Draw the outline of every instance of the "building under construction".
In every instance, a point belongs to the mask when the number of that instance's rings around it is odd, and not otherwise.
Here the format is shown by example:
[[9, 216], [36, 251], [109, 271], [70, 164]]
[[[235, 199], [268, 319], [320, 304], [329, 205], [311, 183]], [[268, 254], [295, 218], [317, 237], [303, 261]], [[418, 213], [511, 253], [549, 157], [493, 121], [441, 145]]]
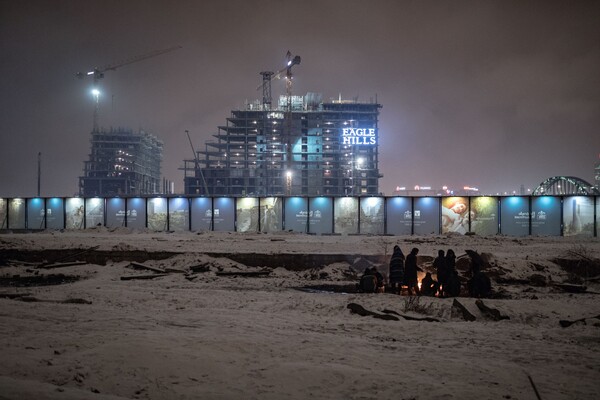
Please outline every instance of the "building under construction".
[[221, 195], [240, 196], [295, 195], [319, 196], [370, 195], [379, 194], [379, 186], [378, 145], [379, 139], [378, 118], [381, 105], [376, 101], [364, 102], [340, 99], [323, 102], [321, 94], [309, 93], [304, 96], [281, 96], [276, 107], [272, 107], [268, 96], [261, 102], [248, 103], [243, 110], [233, 110], [224, 127], [220, 126], [214, 140], [206, 142], [204, 151], [196, 151], [196, 159], [183, 161], [185, 194], [215, 196]]
[[84, 161], [84, 176], [79, 177], [79, 195], [86, 196], [139, 195], [164, 193], [161, 183], [161, 167], [163, 143], [158, 138], [143, 131], [136, 133], [130, 130], [112, 128], [108, 131], [93, 129], [91, 140], [91, 152], [89, 156], [89, 161]]

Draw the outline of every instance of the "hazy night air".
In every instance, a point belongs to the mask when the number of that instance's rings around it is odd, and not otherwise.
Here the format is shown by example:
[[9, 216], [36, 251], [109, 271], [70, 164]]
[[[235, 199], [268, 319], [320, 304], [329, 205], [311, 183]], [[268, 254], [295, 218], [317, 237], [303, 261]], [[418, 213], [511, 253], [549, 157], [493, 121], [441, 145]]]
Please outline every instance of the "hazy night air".
[[[324, 98], [375, 99], [382, 104], [378, 131], [381, 192], [391, 196], [397, 186], [465, 187], [476, 186], [486, 194], [534, 187], [545, 179], [557, 175], [577, 176], [591, 182], [600, 151], [600, 2], [533, 1], [521, 2], [491, 1], [314, 1], [282, 1], [160, 2], [126, 1], [4, 2], [0, 3], [0, 197], [37, 195], [37, 156], [42, 152], [41, 196], [69, 196], [77, 193], [78, 180], [89, 152], [94, 110], [91, 79], [78, 80], [75, 73], [105, 66], [159, 49], [182, 46], [178, 51], [109, 71], [99, 83], [98, 126], [142, 129], [164, 140], [163, 176], [174, 183], [176, 192], [183, 192], [183, 175], [179, 168], [190, 152], [187, 130], [198, 149], [224, 124], [231, 111], [262, 96], [256, 88], [261, 82], [260, 71], [284, 64], [287, 49], [302, 55], [302, 65], [294, 73], [294, 94], [322, 93]], [[369, 134], [357, 130], [347, 139], [371, 146]], [[273, 99], [285, 92], [285, 81], [272, 81]]]

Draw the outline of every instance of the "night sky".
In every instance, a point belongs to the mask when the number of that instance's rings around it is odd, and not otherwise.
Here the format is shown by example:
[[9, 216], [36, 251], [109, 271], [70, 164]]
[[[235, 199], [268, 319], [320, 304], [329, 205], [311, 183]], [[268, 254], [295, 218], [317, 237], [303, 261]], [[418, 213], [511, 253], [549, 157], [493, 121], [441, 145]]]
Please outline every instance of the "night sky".
[[[176, 192], [183, 192], [182, 159], [193, 157], [185, 131], [189, 131], [196, 148], [204, 148], [204, 143], [236, 108], [261, 97], [259, 71], [282, 68], [287, 50], [302, 57], [302, 63], [294, 69], [294, 93], [321, 92], [325, 99], [341, 97], [366, 101], [376, 98], [383, 105], [380, 116], [380, 191], [391, 196], [396, 186], [478, 186], [485, 194], [531, 188], [552, 175], [574, 175], [591, 182], [600, 151], [600, 1], [299, 1], [0, 1], [0, 197], [33, 196], [37, 193], [37, 153], [42, 152], [42, 196], [69, 196], [77, 193], [84, 160], [88, 159], [93, 110], [90, 79], [77, 79], [75, 74], [178, 44], [184, 48], [108, 72], [101, 82], [100, 127], [142, 128], [164, 140], [163, 176], [175, 183]], [[274, 99], [285, 92], [284, 80], [272, 82]]]

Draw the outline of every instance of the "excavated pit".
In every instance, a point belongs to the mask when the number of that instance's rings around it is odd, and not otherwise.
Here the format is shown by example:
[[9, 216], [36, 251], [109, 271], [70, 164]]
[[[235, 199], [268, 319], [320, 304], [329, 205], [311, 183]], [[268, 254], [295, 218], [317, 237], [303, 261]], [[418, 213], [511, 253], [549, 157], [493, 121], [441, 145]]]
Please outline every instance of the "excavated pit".
[[51, 274], [47, 275], [21, 276], [19, 275], [0, 277], [0, 287], [30, 287], [39, 286], [58, 285], [75, 282], [81, 279], [79, 276], [60, 274]]
[[[32, 263], [78, 261], [84, 261], [91, 264], [104, 265], [108, 262], [132, 261], [141, 263], [151, 260], [164, 260], [182, 254], [178, 252], [168, 252], [164, 251], [150, 252], [135, 250], [113, 250], [107, 251], [79, 249], [57, 250], [27, 250], [8, 249], [0, 251], [0, 266], [15, 262]], [[376, 264], [381, 264], [382, 257], [377, 255], [343, 254], [299, 254], [295, 253], [289, 254], [233, 253], [225, 252], [208, 252], [202, 253], [215, 258], [223, 257], [251, 267], [278, 268], [283, 268], [293, 271], [302, 271], [340, 262], [346, 262], [350, 264], [356, 264], [357, 260], [364, 260]]]
[[6, 265], [12, 261], [19, 261], [29, 263], [34, 263], [72, 261], [84, 261], [91, 264], [104, 265], [109, 261], [117, 262], [126, 261], [144, 262], [148, 260], [161, 260], [169, 258], [179, 254], [175, 252], [149, 252], [136, 250], [132, 251], [104, 251], [80, 249], [56, 250], [57, 249], [35, 250], [29, 250], [7, 249], [0, 252], [0, 265]]

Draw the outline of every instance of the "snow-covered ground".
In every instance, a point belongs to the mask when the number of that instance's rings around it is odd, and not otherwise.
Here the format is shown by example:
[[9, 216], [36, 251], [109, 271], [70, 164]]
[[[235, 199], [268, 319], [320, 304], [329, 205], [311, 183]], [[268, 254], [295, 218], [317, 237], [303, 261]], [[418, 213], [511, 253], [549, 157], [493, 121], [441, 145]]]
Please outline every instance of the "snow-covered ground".
[[[0, 272], [4, 286], [0, 288], [0, 399], [392, 399], [536, 399], [534, 385], [542, 399], [593, 399], [600, 390], [600, 319], [589, 318], [600, 315], [599, 283], [581, 280], [599, 274], [600, 242], [592, 238], [481, 237], [453, 235], [417, 237], [366, 236], [318, 236], [288, 233], [273, 234], [205, 233], [175, 233], [96, 228], [91, 230], [0, 235]], [[478, 319], [467, 323], [452, 306], [454, 299], [376, 294], [340, 293], [299, 288], [337, 285], [351, 288], [367, 262], [359, 256], [379, 256], [386, 264], [394, 244], [399, 244], [406, 255], [412, 247], [420, 248], [420, 266], [431, 271], [431, 262], [437, 251], [452, 248], [459, 256], [468, 248], [483, 254], [497, 296], [483, 301], [511, 319], [495, 321], [485, 317], [475, 305], [475, 298], [458, 298]], [[153, 274], [131, 268], [129, 261], [108, 261], [105, 265], [85, 264], [45, 270], [29, 263], [36, 251], [62, 250], [65, 256], [99, 245], [95, 250], [73, 258], [83, 260], [91, 252], [148, 252], [147, 266], [172, 272], [152, 280], [121, 280], [125, 276]], [[304, 270], [290, 270], [277, 265], [279, 255], [294, 254], [300, 261], [304, 255], [348, 255], [346, 260]], [[220, 272], [246, 272], [259, 270], [229, 259], [234, 254], [273, 255], [270, 276], [221, 276]], [[60, 274], [82, 278], [74, 282], [57, 285], [20, 287], [8, 286], [9, 279]], [[347, 304], [356, 303], [377, 314], [389, 310], [415, 317], [434, 317], [441, 322], [380, 319], [351, 313]], [[554, 284], [563, 282], [586, 283], [589, 293], [569, 294]], [[151, 260], [154, 252], [177, 252], [169, 259]], [[558, 321], [588, 318], [563, 329]], [[207, 272], [192, 272], [198, 266], [208, 267]], [[464, 275], [466, 258], [458, 266]]]

